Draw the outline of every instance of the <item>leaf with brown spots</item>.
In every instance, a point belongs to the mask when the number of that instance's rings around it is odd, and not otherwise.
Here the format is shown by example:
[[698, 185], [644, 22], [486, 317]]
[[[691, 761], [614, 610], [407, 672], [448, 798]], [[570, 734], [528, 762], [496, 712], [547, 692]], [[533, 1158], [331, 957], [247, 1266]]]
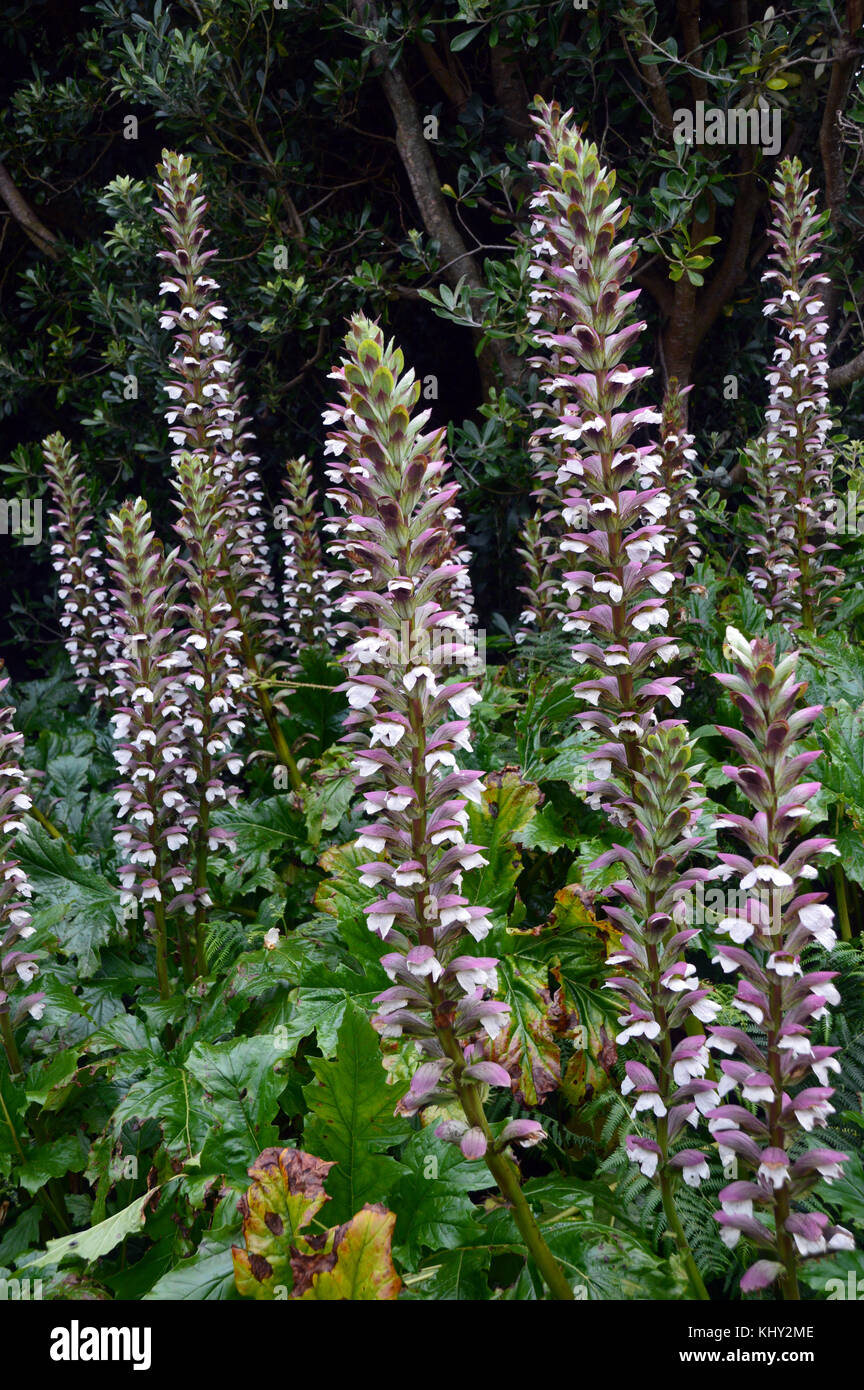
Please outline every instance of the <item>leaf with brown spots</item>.
[[304, 1300], [347, 1301], [391, 1300], [397, 1298], [402, 1287], [401, 1280], [392, 1263], [391, 1246], [396, 1216], [381, 1205], [366, 1205], [344, 1226], [337, 1232], [338, 1239], [334, 1245], [335, 1261], [330, 1268], [322, 1268], [313, 1274], [310, 1285], [300, 1297]]
[[524, 1105], [534, 1106], [539, 1104], [560, 1085], [561, 1066], [559, 1046], [552, 1029], [549, 1012], [552, 1000], [546, 985], [547, 970], [520, 961], [518, 965], [513, 957], [506, 957], [499, 962], [498, 973], [502, 996], [511, 1009], [508, 1025], [489, 1048], [489, 1055], [517, 1077], [515, 1093]]
[[323, 1183], [333, 1164], [298, 1150], [271, 1148], [263, 1151], [248, 1171], [254, 1183], [239, 1201], [246, 1249], [232, 1248], [238, 1292], [260, 1299], [273, 1299], [275, 1285], [291, 1286], [290, 1248], [301, 1244], [301, 1233], [328, 1199]]
[[393, 1266], [390, 1251], [395, 1216], [382, 1206], [367, 1205], [347, 1222], [324, 1231], [307, 1229], [328, 1198], [323, 1184], [333, 1164], [298, 1150], [271, 1148], [263, 1152], [248, 1171], [253, 1183], [238, 1203], [243, 1219], [244, 1249], [232, 1247], [236, 1287], [241, 1295], [261, 1300], [296, 1298], [367, 1300], [397, 1298], [402, 1283]]

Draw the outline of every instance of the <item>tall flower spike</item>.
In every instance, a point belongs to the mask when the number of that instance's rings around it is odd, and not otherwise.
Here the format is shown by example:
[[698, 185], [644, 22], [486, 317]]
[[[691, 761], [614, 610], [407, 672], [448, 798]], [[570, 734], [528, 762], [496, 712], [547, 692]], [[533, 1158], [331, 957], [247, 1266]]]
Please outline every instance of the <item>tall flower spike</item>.
[[[117, 602], [116, 620], [123, 639], [121, 652], [114, 664], [116, 674], [114, 723], [115, 761], [124, 780], [114, 790], [121, 828], [113, 836], [124, 859], [118, 870], [124, 902], [140, 901], [155, 941], [158, 982], [162, 998], [170, 994], [168, 920], [194, 911], [195, 891], [188, 863], [191, 830], [196, 815], [188, 800], [187, 786], [197, 778], [197, 771], [188, 761], [183, 726], [188, 695], [183, 676], [188, 664], [186, 652], [177, 645], [169, 617], [177, 603], [179, 583], [175, 567], [176, 551], [167, 557], [153, 533], [147, 505], [139, 498], [126, 504], [110, 517], [107, 540]], [[185, 961], [189, 948], [187, 929], [180, 921], [180, 947]]]
[[[231, 468], [236, 534], [232, 545], [235, 563], [241, 574], [245, 572], [250, 590], [250, 600], [254, 595], [260, 608], [257, 615], [259, 643], [266, 648], [277, 645], [281, 639], [278, 629], [278, 596], [271, 569], [265, 510], [265, 500], [259, 468], [260, 456], [249, 451], [254, 442], [250, 419], [242, 414], [247, 400], [240, 387], [236, 365], [227, 381], [230, 402], [233, 409], [233, 419], [229, 424], [232, 433], [224, 435]], [[226, 343], [226, 349], [230, 355], [230, 343]]]
[[560, 561], [557, 538], [545, 530], [543, 513], [539, 509], [530, 517], [526, 518], [520, 533], [520, 544], [517, 550], [522, 562], [528, 583], [518, 588], [525, 601], [515, 636], [516, 645], [521, 645], [531, 635], [538, 635], [557, 629], [566, 610], [561, 594]]
[[199, 452], [228, 484], [236, 520], [227, 544], [236, 570], [241, 573], [246, 622], [260, 638], [270, 636], [275, 599], [266, 555], [265, 524], [256, 458], [244, 454], [244, 443], [253, 437], [246, 432], [234, 354], [224, 327], [227, 309], [214, 297], [220, 285], [205, 269], [218, 251], [203, 248], [209, 232], [204, 219], [208, 204], [198, 191], [199, 179], [188, 158], [164, 150], [158, 190], [164, 202], [156, 207], [172, 249], [158, 253], [174, 273], [159, 286], [162, 293], [177, 295], [180, 307], [163, 309], [159, 325], [174, 330], [175, 350], [169, 362], [174, 376], [165, 388], [170, 402], [166, 415], [176, 463], [181, 451]]
[[452, 678], [452, 669], [465, 661], [469, 625], [451, 605], [455, 567], [450, 558], [450, 521], [459, 485], [446, 479], [442, 429], [424, 434], [429, 412], [413, 415], [421, 388], [398, 350], [369, 319], [352, 318], [343, 363], [332, 372], [343, 397], [324, 417], [332, 429], [326, 448], [340, 482], [328, 494], [343, 514], [336, 546], [352, 567], [355, 586], [340, 605], [358, 618], [342, 626], [350, 641], [343, 659], [348, 675], [348, 741], [355, 746], [355, 769], [370, 823], [355, 843], [371, 857], [361, 868], [361, 881], [381, 894], [366, 910], [368, 926], [388, 944], [381, 962], [393, 983], [379, 998], [374, 1024], [383, 1037], [413, 1037], [422, 1058], [400, 1109], [407, 1114], [444, 1099], [459, 1100], [466, 1121], [449, 1123], [441, 1132], [471, 1158], [483, 1157], [508, 1198], [530, 1249], [557, 1298], [573, 1298], [568, 1283], [543, 1242], [521, 1190], [515, 1165], [502, 1147], [512, 1137], [527, 1143], [540, 1137], [539, 1125], [494, 1141], [486, 1120], [482, 1097], [489, 1085], [510, 1087], [508, 1072], [484, 1056], [484, 1038], [495, 1039], [509, 1010], [494, 998], [497, 960], [472, 953], [490, 929], [486, 908], [471, 904], [461, 890], [464, 871], [486, 863], [478, 846], [466, 842], [467, 801], [481, 801], [481, 773], [458, 766], [457, 754], [471, 752], [469, 713], [478, 696], [469, 680]]
[[286, 466], [286, 486], [282, 501], [283, 579], [283, 609], [288, 648], [295, 662], [301, 651], [310, 646], [325, 643], [332, 646], [336, 643], [333, 628], [334, 592], [342, 584], [342, 576], [328, 567], [324, 559], [319, 531], [321, 519], [315, 506], [316, 494], [312, 486], [311, 466], [304, 456], [289, 461]]
[[234, 832], [211, 825], [211, 809], [236, 802], [240, 787], [226, 778], [242, 771], [242, 760], [232, 749], [245, 727], [245, 708], [242, 697], [247, 681], [239, 651], [243, 633], [224, 589], [228, 578], [225, 566], [226, 535], [233, 523], [233, 513], [227, 502], [225, 481], [213, 477], [199, 454], [183, 454], [176, 466], [174, 481], [180, 515], [174, 528], [185, 544], [185, 555], [177, 560], [178, 571], [185, 577], [189, 601], [177, 604], [178, 612], [189, 626], [179, 637], [187, 658], [179, 678], [185, 687], [183, 725], [188, 793], [194, 814], [195, 908], [195, 950], [184, 959], [187, 975], [206, 972], [204, 924], [209, 898], [207, 891], [207, 866], [213, 852], [230, 848]]
[[[21, 766], [25, 738], [13, 728], [14, 710], [10, 704], [0, 707], [0, 1034], [11, 1072], [20, 1073], [21, 1067], [14, 1035], [15, 1029], [28, 1018], [40, 1019], [45, 1007], [45, 994], [29, 989], [39, 970], [39, 954], [27, 950], [26, 942], [34, 933], [28, 903], [33, 891], [26, 875], [15, 855], [16, 836], [25, 828], [19, 817], [31, 809], [30, 778]], [[0, 694], [9, 685], [8, 677], [0, 680]]]
[[758, 1039], [736, 1027], [712, 1027], [708, 1046], [721, 1055], [720, 1098], [737, 1091], [739, 1099], [708, 1111], [708, 1120], [725, 1164], [734, 1159], [752, 1172], [748, 1180], [735, 1180], [720, 1192], [722, 1210], [716, 1214], [725, 1243], [733, 1247], [743, 1234], [769, 1256], [752, 1265], [740, 1282], [744, 1292], [769, 1287], [779, 1276], [784, 1298], [798, 1298], [796, 1267], [803, 1258], [855, 1247], [851, 1235], [820, 1212], [795, 1210], [821, 1176], [829, 1181], [841, 1175], [846, 1155], [806, 1146], [806, 1136], [824, 1125], [832, 1112], [829, 1073], [839, 1071], [835, 1048], [812, 1043], [810, 1025], [826, 1016], [828, 1004], [840, 1003], [832, 971], [803, 972], [800, 953], [815, 942], [829, 951], [834, 945], [833, 914], [822, 891], [812, 891], [816, 856], [835, 849], [831, 839], [812, 836], [796, 842], [796, 829], [821, 784], [799, 779], [820, 753], [795, 751], [795, 741], [810, 730], [822, 707], [795, 708], [806, 683], [795, 681], [798, 653], [787, 654], [778, 663], [773, 645], [759, 638], [751, 642], [729, 627], [724, 651], [734, 662], [737, 673], [717, 675], [741, 713], [746, 732], [718, 726], [744, 761], [723, 771], [755, 809], [753, 816], [721, 815], [715, 827], [728, 831], [745, 847], [742, 854], [721, 853], [722, 876], [738, 880], [734, 907], [719, 925], [716, 961], [726, 973], [739, 973], [736, 1006], [758, 1026]]
[[814, 192], [808, 192], [809, 176], [797, 159], [781, 161], [773, 187], [772, 220], [767, 232], [774, 247], [768, 258], [774, 265], [762, 278], [776, 281], [776, 294], [765, 302], [764, 314], [773, 316], [777, 330], [774, 364], [767, 377], [770, 393], [765, 437], [770, 461], [779, 466], [794, 527], [793, 551], [796, 573], [793, 586], [794, 606], [800, 625], [811, 632], [838, 601], [837, 591], [844, 573], [827, 559], [838, 547], [829, 538], [836, 533], [836, 511], [832, 488], [833, 454], [826, 443], [831, 420], [826, 384], [828, 322], [823, 301], [828, 276], [813, 272], [820, 259], [821, 223]]
[[748, 518], [748, 554], [751, 558], [747, 578], [754, 594], [766, 609], [768, 620], [791, 624], [795, 613], [794, 591], [799, 575], [794, 562], [794, 525], [784, 486], [782, 464], [771, 456], [767, 442], [762, 438], [751, 442], [743, 451], [743, 461], [748, 480], [750, 508]]
[[88, 527], [93, 518], [87, 509], [86, 481], [68, 442], [58, 432], [44, 439], [42, 447], [54, 506], [50, 508], [52, 565], [58, 577], [57, 595], [64, 609], [59, 622], [64, 630], [64, 645], [73, 667], [79, 691], [90, 690], [98, 704], [106, 705], [111, 662], [118, 650], [104, 574], [104, 557], [98, 548], [90, 544], [91, 533]]
[[174, 331], [176, 348], [170, 360], [173, 375], [165, 387], [170, 402], [166, 415], [174, 451], [172, 458], [176, 468], [182, 453], [199, 454], [213, 480], [224, 483], [233, 521], [225, 536], [225, 592], [241, 634], [241, 652], [278, 759], [287, 767], [296, 788], [302, 783], [264, 683], [266, 655], [278, 638], [275, 622], [278, 604], [267, 555], [266, 525], [257, 456], [245, 453], [250, 438], [242, 413], [243, 397], [238, 383], [235, 357], [223, 325], [228, 311], [215, 297], [219, 284], [206, 270], [216, 249], [202, 249], [209, 233], [203, 221], [208, 204], [198, 191], [198, 179], [188, 158], [165, 150], [159, 167], [161, 204], [156, 207], [172, 249], [158, 252], [172, 272], [160, 285], [160, 293], [178, 296], [179, 308], [163, 309], [159, 324]]
[[666, 553], [666, 560], [672, 569], [683, 576], [700, 558], [702, 551], [696, 540], [698, 533], [695, 508], [698, 498], [692, 465], [697, 456], [693, 446], [695, 437], [685, 429], [684, 400], [692, 387], [682, 388], [674, 376], [668, 383], [663, 400], [659, 451], [661, 459], [658, 478], [670, 500], [667, 517], [670, 538]]
[[664, 558], [669, 537], [664, 521], [670, 496], [656, 482], [661, 460], [655, 445], [634, 443], [637, 428], [661, 423], [660, 413], [648, 407], [625, 409], [632, 387], [650, 375], [649, 367], [626, 367], [624, 357], [646, 326], [631, 315], [639, 291], [622, 289], [636, 256], [633, 240], [619, 238], [629, 212], [613, 194], [614, 174], [600, 167], [596, 147], [584, 141], [559, 106], [540, 103], [534, 119], [548, 162], [535, 164], [542, 186], [534, 198], [535, 300], [550, 326], [536, 337], [552, 353], [556, 375], [544, 383], [548, 393], [567, 392], [567, 407], [550, 407], [552, 423], [540, 427], [532, 438], [534, 457], [541, 458], [549, 440], [564, 442], [557, 481], [564, 492], [563, 518], [570, 529], [560, 544], [563, 556], [578, 567], [564, 574], [569, 613], [564, 629], [585, 635], [573, 648], [573, 658], [593, 669], [592, 678], [578, 682], [574, 690], [592, 709], [576, 717], [609, 740], [594, 751], [599, 779], [590, 790], [613, 817], [620, 819], [617, 788], [605, 778], [610, 765], [630, 775], [640, 765], [639, 745], [655, 721], [654, 707], [661, 698], [677, 707], [682, 694], [674, 676], [656, 676], [651, 668], [678, 655], [678, 648], [665, 634], [670, 614], [664, 600], [676, 577]]
[[[692, 885], [707, 875], [706, 869], [683, 870], [686, 857], [702, 842], [693, 832], [704, 800], [688, 766], [692, 751], [684, 725], [661, 726], [642, 741], [642, 770], [634, 774], [634, 793], [628, 803], [632, 848], [616, 846], [596, 861], [594, 868], [622, 860], [630, 876], [607, 891], [624, 900], [625, 907], [604, 906], [604, 911], [623, 930], [620, 948], [607, 962], [623, 969], [606, 982], [619, 996], [623, 1006], [617, 1043], [637, 1049], [637, 1057], [627, 1061], [622, 1093], [633, 1102], [632, 1118], [642, 1130], [627, 1136], [628, 1158], [659, 1184], [667, 1221], [677, 1240], [697, 1297], [705, 1299], [707, 1294], [676, 1211], [674, 1193], [677, 1177], [694, 1188], [710, 1176], [706, 1155], [683, 1137], [686, 1124], [698, 1129], [701, 1114], [720, 1104], [715, 1084], [705, 1079], [710, 1059], [704, 1036], [687, 1028], [693, 1019], [703, 1024], [715, 1021], [719, 1009], [685, 957], [687, 945], [700, 932], [687, 924]], [[681, 1040], [673, 1044], [672, 1032], [682, 1032]]]

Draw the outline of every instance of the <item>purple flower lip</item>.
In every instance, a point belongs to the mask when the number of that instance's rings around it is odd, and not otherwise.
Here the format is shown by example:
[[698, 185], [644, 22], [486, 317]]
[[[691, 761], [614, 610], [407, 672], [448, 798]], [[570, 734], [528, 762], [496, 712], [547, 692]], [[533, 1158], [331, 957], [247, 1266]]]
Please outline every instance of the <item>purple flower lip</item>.
[[842, 1165], [849, 1161], [849, 1155], [841, 1152], [818, 1148], [809, 1150], [798, 1158], [792, 1167], [792, 1171], [795, 1176], [808, 1173], [816, 1170], [821, 1176], [833, 1178], [842, 1175]]
[[495, 1086], [510, 1088], [511, 1084], [511, 1077], [505, 1068], [496, 1063], [489, 1061], [479, 1061], [464, 1068], [461, 1075], [463, 1080], [476, 1081]]
[[529, 1147], [541, 1142], [545, 1139], [545, 1132], [539, 1122], [526, 1119], [521, 1119], [508, 1122], [500, 1133], [498, 1142], [502, 1145], [515, 1142], [525, 1147]]
[[487, 1149], [487, 1138], [480, 1127], [472, 1127], [465, 1132], [460, 1141], [460, 1148], [465, 1158], [475, 1160], [485, 1156]]
[[741, 1291], [745, 1293], [758, 1292], [771, 1286], [783, 1270], [783, 1265], [777, 1261], [765, 1260], [759, 1260], [741, 1277], [740, 1284]]

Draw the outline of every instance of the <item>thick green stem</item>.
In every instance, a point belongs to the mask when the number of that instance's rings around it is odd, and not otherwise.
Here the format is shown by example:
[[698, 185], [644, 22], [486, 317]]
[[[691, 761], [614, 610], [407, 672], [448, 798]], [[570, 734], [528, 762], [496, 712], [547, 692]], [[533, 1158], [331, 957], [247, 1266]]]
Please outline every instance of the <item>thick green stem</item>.
[[[683, 1261], [696, 1299], [702, 1301], [711, 1301], [695, 1260], [674, 1202], [673, 1186], [664, 1158], [660, 1176], [660, 1187], [664, 1212], [668, 1226], [674, 1236]], [[660, 1124], [666, 1124], [662, 1120], [658, 1125], [658, 1142], [659, 1138]]]
[[301, 791], [304, 784], [296, 762], [279, 724], [278, 718], [266, 690], [260, 685], [255, 688], [259, 705], [279, 762], [286, 767], [293, 791]]
[[62, 833], [45, 815], [34, 803], [31, 807], [29, 812], [46, 831], [55, 839], [60, 840], [70, 853], [74, 853], [71, 846], [68, 841]]
[[10, 1072], [12, 1076], [20, 1074], [22, 1070], [20, 1058], [15, 1041], [9, 1013], [5, 1011], [0, 1014], [0, 1033]]
[[[562, 1269], [544, 1240], [521, 1186], [518, 1170], [507, 1154], [494, 1152], [493, 1143], [483, 1105], [476, 1088], [472, 1086], [463, 1087], [457, 1084], [456, 1091], [468, 1124], [479, 1129], [487, 1136], [486, 1165], [504, 1197], [510, 1204], [514, 1219], [528, 1251], [555, 1300], [564, 1301], [575, 1301], [575, 1294]], [[461, 1067], [462, 1062], [461, 1051], [451, 1034], [447, 1049]]]
[[254, 693], [273, 745], [278, 761], [286, 767], [293, 791], [301, 791], [304, 784], [295, 760], [282, 731], [279, 721], [265, 686], [261, 680], [257, 657], [243, 626], [241, 613], [241, 630], [243, 634], [241, 646], [245, 664], [254, 681]]
[[168, 956], [167, 927], [163, 903], [155, 903], [154, 910], [156, 961], [157, 977], [161, 999], [166, 1000], [171, 996], [171, 985], [168, 970]]
[[[834, 865], [833, 874], [841, 939], [845, 941], [852, 941], [852, 934], [845, 875], [839, 862]], [[835, 835], [839, 835], [841, 812], [841, 807], [839, 802], [836, 809]]]

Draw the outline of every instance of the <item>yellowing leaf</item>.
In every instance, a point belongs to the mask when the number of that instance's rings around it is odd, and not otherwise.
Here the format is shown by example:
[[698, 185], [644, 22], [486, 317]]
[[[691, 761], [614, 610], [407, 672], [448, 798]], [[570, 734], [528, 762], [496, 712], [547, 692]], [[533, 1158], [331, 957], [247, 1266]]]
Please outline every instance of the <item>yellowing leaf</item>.
[[[295, 1280], [295, 1295], [302, 1300], [349, 1301], [390, 1300], [397, 1298], [402, 1287], [401, 1280], [392, 1263], [391, 1246], [396, 1216], [381, 1205], [367, 1205], [340, 1231], [338, 1242], [329, 1256], [319, 1257], [319, 1269], [311, 1272], [310, 1284], [300, 1293], [302, 1274], [302, 1259], [293, 1261]], [[329, 1261], [330, 1267], [321, 1267]]]
[[399, 1293], [402, 1283], [392, 1263], [391, 1246], [396, 1217], [382, 1205], [366, 1205], [343, 1224], [323, 1231], [320, 1220], [310, 1229], [310, 1224], [329, 1198], [323, 1184], [333, 1164], [296, 1149], [266, 1149], [248, 1171], [254, 1182], [240, 1202], [245, 1248], [232, 1247], [237, 1292], [260, 1301], [283, 1299], [358, 1300], [394, 1299]]
[[291, 1282], [290, 1250], [302, 1242], [301, 1232], [329, 1199], [322, 1184], [332, 1165], [302, 1151], [274, 1147], [263, 1151], [248, 1171], [254, 1182], [240, 1202], [246, 1249], [232, 1248], [238, 1292], [260, 1300], [275, 1298], [277, 1285], [289, 1286]]

